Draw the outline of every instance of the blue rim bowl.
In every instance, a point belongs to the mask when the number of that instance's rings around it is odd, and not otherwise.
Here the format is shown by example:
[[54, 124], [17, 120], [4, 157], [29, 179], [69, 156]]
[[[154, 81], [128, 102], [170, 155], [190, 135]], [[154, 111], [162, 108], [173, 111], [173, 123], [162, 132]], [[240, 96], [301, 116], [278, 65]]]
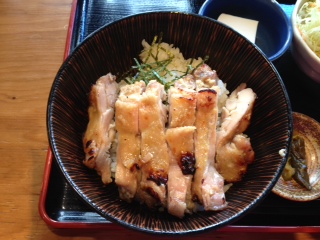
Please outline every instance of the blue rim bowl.
[[206, 0], [199, 10], [199, 15], [206, 16], [217, 20], [221, 13], [224, 13], [236, 16], [259, 21], [255, 43], [269, 59], [272, 62], [284, 54], [291, 44], [292, 36], [292, 28], [290, 20], [278, 2], [274, 0], [222, 0]]

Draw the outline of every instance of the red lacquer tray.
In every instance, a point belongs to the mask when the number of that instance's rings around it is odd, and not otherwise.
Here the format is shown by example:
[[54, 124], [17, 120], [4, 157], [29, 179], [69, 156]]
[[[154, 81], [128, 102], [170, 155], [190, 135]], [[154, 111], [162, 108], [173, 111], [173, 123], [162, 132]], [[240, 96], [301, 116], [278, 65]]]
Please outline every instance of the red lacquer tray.
[[[44, 221], [53, 228], [97, 228], [114, 230], [123, 228], [118, 225], [108, 221], [88, 207], [66, 181], [55, 161], [52, 151], [48, 148], [44, 173], [43, 184], [39, 204], [39, 212]], [[143, 0], [115, 1], [111, 2], [100, 0], [74, 0], [72, 6], [65, 50], [65, 58], [88, 35], [102, 26], [125, 16], [147, 11], [160, 10], [179, 11], [197, 13], [204, 0], [194, 1], [189, 0], [179, 1], [171, 0], [159, 2], [158, 0], [149, 0], [146, 6]], [[237, 232], [320, 232], [320, 199], [308, 202], [294, 202], [281, 198], [271, 192], [262, 203], [245, 216], [233, 224], [220, 229], [217, 231]], [[316, 109], [320, 99], [320, 85], [315, 83], [300, 71], [293, 60], [289, 49], [282, 57], [273, 62], [284, 82], [290, 98], [293, 110], [310, 116], [320, 122], [320, 111]], [[279, 1], [289, 18], [292, 12], [294, 1]]]

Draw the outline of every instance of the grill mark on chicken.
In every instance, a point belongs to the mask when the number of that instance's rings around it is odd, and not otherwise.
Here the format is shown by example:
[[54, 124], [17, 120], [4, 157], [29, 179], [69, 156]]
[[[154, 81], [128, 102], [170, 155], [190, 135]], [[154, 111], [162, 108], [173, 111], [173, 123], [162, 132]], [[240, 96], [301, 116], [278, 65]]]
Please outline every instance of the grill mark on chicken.
[[161, 202], [161, 199], [158, 192], [155, 191], [154, 188], [150, 187], [146, 187], [145, 189], [144, 187], [145, 192], [149, 194], [149, 196], [150, 196], [157, 202]]
[[140, 168], [140, 167], [138, 163], [133, 164], [130, 168], [130, 171], [133, 172], [141, 169]]
[[116, 110], [115, 118], [116, 122], [116, 129], [118, 133], [117, 161], [115, 177], [115, 181], [118, 186], [120, 198], [129, 202], [133, 199], [137, 191], [140, 172], [139, 173], [140, 155], [140, 150], [141, 140], [139, 128], [139, 111], [141, 95], [145, 88], [145, 82], [136, 82], [135, 84], [129, 85], [125, 85], [121, 87], [119, 97], [115, 104]]
[[[86, 142], [85, 147], [86, 148], [88, 148], [91, 144], [93, 141], [94, 140], [90, 140]], [[90, 152], [89, 154], [91, 155]]]
[[146, 179], [154, 182], [158, 185], [156, 186], [166, 185], [168, 181], [168, 174], [162, 171], [159, 171], [157, 172], [154, 171], [149, 173], [149, 177]]
[[83, 138], [83, 143], [85, 154], [84, 164], [88, 167], [96, 170], [99, 175], [101, 175], [102, 181], [105, 184], [112, 182], [111, 173], [111, 161], [109, 151], [115, 136], [115, 131], [113, 127], [114, 119], [114, 106], [118, 93], [118, 85], [115, 80], [115, 76], [110, 73], [104, 76], [103, 76], [97, 80], [96, 84], [92, 86], [90, 93], [89, 100], [90, 105], [88, 110], [89, 120], [86, 131]]
[[186, 175], [192, 175], [194, 174], [196, 169], [195, 168], [195, 164], [196, 160], [194, 154], [195, 153], [187, 152], [181, 154], [180, 161], [178, 163], [181, 169], [183, 174]]

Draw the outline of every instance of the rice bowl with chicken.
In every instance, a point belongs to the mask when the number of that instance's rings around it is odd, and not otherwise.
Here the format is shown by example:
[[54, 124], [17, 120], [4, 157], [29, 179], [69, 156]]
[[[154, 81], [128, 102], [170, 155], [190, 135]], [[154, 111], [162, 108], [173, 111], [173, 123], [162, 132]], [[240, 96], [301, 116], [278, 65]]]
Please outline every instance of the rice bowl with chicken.
[[[139, 231], [158, 234], [186, 234], [217, 229], [233, 223], [260, 203], [268, 194], [276, 183], [284, 167], [287, 156], [281, 157], [278, 153], [280, 149], [288, 149], [292, 133], [292, 124], [290, 103], [283, 82], [272, 64], [255, 45], [249, 42], [238, 33], [214, 20], [199, 15], [165, 12], [156, 12], [131, 16], [109, 24], [96, 31], [80, 44], [65, 61], [56, 76], [49, 96], [47, 121], [49, 141], [55, 160], [67, 182], [86, 204], [91, 209], [112, 222]], [[188, 62], [187, 71], [183, 70], [183, 81], [175, 80], [164, 84], [151, 77], [149, 83], [141, 82], [136, 73], [144, 62], [139, 56], [145, 45], [141, 46], [142, 39], [150, 46], [155, 35], [163, 32], [163, 42], [179, 48], [184, 60], [193, 59], [194, 66]], [[90, 148], [95, 147], [87, 130], [89, 125], [96, 126], [97, 122], [91, 122], [90, 114], [95, 115], [109, 123], [104, 125], [111, 139], [108, 154], [117, 161], [107, 166], [107, 172], [99, 175], [95, 169], [98, 158], [89, 160]], [[254, 153], [254, 161], [247, 166], [246, 170], [231, 171], [218, 160], [219, 149], [225, 149], [235, 154], [241, 152]], [[101, 84], [102, 89], [108, 81], [116, 90], [116, 99], [112, 98], [113, 94], [99, 95], [114, 105], [114, 109], [107, 108], [107, 103], [95, 105], [100, 111], [94, 111], [95, 103], [100, 103], [99, 98], [91, 98], [92, 89]], [[199, 85], [192, 89], [188, 89], [188, 77], [197, 79], [197, 71], [210, 73], [214, 89]], [[244, 103], [255, 99], [249, 126], [244, 132], [247, 121], [239, 121], [241, 115], [246, 116], [245, 109], [250, 109], [250, 104], [238, 105], [239, 96]], [[166, 158], [162, 163], [154, 163], [153, 155], [165, 148]], [[121, 154], [141, 155], [138, 165], [134, 159], [122, 160]], [[154, 117], [159, 134], [149, 130], [150, 117]], [[136, 107], [142, 102], [154, 110], [149, 115], [146, 107]], [[128, 179], [137, 179], [145, 179], [135, 184], [127, 184]], [[208, 144], [209, 139], [200, 137], [206, 135], [216, 140], [216, 144]], [[177, 195], [176, 201], [168, 201], [169, 192]], [[215, 164], [208, 160], [208, 155], [215, 156]], [[175, 175], [179, 181], [170, 182], [170, 176]], [[175, 79], [177, 75], [172, 68], [170, 78]], [[119, 176], [129, 174], [131, 178], [117, 178], [117, 171]], [[211, 195], [211, 186], [219, 186]], [[130, 77], [136, 77], [137, 81], [129, 83]], [[211, 172], [210, 177], [205, 179], [206, 172]], [[199, 104], [211, 99], [210, 104]], [[158, 138], [156, 143], [147, 139]], [[143, 150], [153, 147], [153, 152]], [[236, 107], [244, 111], [232, 111]], [[223, 147], [215, 147], [219, 141]], [[132, 76], [130, 66], [135, 68]], [[202, 149], [195, 146], [201, 142]], [[165, 170], [159, 172], [160, 164]], [[204, 157], [195, 157], [200, 152]], [[198, 164], [206, 170], [200, 171]], [[123, 144], [130, 140], [129, 146]], [[108, 147], [108, 142], [101, 144]], [[127, 121], [130, 117], [135, 121]], [[153, 174], [149, 174], [149, 166]], [[111, 86], [107, 91], [113, 91]], [[228, 177], [225, 173], [232, 173]]]
[[250, 138], [242, 133], [249, 127], [256, 95], [246, 84], [241, 84], [229, 95], [225, 85], [216, 72], [207, 65], [202, 58], [185, 60], [178, 47], [162, 42], [156, 36], [150, 46], [144, 39], [142, 43], [144, 47], [140, 55], [141, 63], [136, 59], [138, 72], [131, 76], [127, 76], [117, 84], [115, 76], [110, 73], [98, 79], [90, 93], [89, 121], [83, 140], [83, 144], [86, 157], [83, 162], [87, 167], [95, 169], [105, 185], [114, 181], [118, 186], [120, 198], [128, 202], [134, 200], [147, 205], [150, 209], [165, 208], [173, 215], [182, 218], [185, 214], [203, 210], [220, 211], [227, 207], [224, 182], [229, 184], [240, 181], [254, 159], [254, 152], [251, 146]]

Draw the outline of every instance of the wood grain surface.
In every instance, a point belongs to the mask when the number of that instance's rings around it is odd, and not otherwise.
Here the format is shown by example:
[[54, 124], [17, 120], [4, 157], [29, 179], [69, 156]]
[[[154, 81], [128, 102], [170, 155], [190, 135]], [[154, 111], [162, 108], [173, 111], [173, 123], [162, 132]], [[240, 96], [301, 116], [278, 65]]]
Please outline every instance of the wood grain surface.
[[[147, 235], [129, 230], [118, 231], [90, 229], [51, 229], [41, 218], [38, 211], [38, 206], [48, 145], [46, 126], [46, 110], [48, 95], [55, 75], [63, 60], [66, 39], [72, 2], [72, 0], [0, 0], [0, 7], [0, 154], [1, 158], [0, 175], [0, 239], [144, 239], [163, 239], [163, 237]], [[263, 233], [231, 233], [219, 231], [184, 237], [176, 237], [175, 239], [290, 239], [298, 240], [303, 239], [320, 239], [320, 233], [281, 233], [277, 232]]]

